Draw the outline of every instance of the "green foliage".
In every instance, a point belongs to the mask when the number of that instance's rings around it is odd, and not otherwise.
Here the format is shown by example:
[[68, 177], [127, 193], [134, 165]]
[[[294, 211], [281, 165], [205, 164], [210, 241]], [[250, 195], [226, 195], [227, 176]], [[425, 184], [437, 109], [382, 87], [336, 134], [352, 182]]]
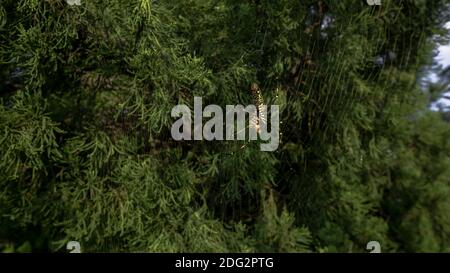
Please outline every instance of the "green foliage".
[[[384, 252], [427, 252], [450, 251], [450, 125], [426, 109], [427, 102], [417, 80], [435, 45], [430, 38], [437, 35], [448, 41], [448, 35], [442, 26], [449, 1], [384, 1], [380, 7], [369, 7], [362, 1], [270, 1], [190, 0], [186, 1], [114, 0], [81, 0], [81, 6], [70, 6], [63, 0], [33, 1], [3, 0], [0, 4], [0, 227], [0, 252], [64, 251], [67, 241], [78, 240], [84, 252], [363, 252], [368, 241], [378, 240]], [[205, 104], [251, 104], [251, 83], [258, 83], [266, 102], [281, 106], [281, 143], [276, 153], [260, 152], [258, 143], [241, 141], [207, 142], [174, 142], [170, 136], [172, 107], [180, 103], [193, 107], [193, 96], [202, 96]]]

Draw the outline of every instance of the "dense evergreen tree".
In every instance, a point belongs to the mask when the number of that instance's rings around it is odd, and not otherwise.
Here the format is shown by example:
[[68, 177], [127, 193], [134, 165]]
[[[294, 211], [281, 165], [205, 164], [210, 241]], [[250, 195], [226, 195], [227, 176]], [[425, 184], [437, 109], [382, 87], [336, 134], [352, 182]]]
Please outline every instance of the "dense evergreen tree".
[[[402, 252], [450, 251], [450, 126], [438, 114], [427, 110], [429, 96], [421, 90], [418, 82], [423, 66], [428, 65], [438, 36], [443, 43], [449, 37], [442, 25], [450, 18], [447, 0], [382, 1], [381, 6], [368, 6], [365, 1], [299, 0], [183, 0], [81, 0], [81, 5], [71, 5], [61, 0], [1, 0], [0, 8], [0, 251], [65, 251], [64, 246], [70, 240], [80, 241], [84, 251], [291, 252], [362, 252], [369, 241], [379, 240], [383, 251]], [[277, 152], [261, 152], [257, 142], [233, 141], [173, 141], [170, 134], [172, 107], [179, 104], [193, 105], [193, 96], [202, 96], [205, 104], [251, 104], [251, 83], [258, 83], [266, 104], [278, 104], [281, 108], [281, 142]]]

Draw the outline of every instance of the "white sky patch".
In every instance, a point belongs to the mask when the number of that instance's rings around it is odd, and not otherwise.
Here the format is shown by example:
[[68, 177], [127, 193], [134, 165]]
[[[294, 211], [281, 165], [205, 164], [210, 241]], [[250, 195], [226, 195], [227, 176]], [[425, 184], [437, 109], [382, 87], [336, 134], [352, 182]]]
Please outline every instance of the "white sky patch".
[[[445, 67], [450, 66], [450, 44], [447, 45], [439, 46], [438, 50], [439, 54], [436, 57], [436, 61], [445, 68]], [[450, 100], [445, 98], [441, 98], [436, 101], [432, 103], [430, 109], [434, 111], [445, 110], [446, 110], [450, 109]], [[436, 83], [439, 79], [436, 74], [432, 73], [429, 74], [428, 79], [432, 81], [434, 83]], [[449, 22], [444, 26], [448, 29], [450, 29], [450, 22]], [[448, 93], [443, 94], [443, 96], [450, 96], [450, 92], [446, 92]]]
[[[449, 66], [450, 64], [450, 44], [446, 45], [439, 48], [439, 53], [436, 59], [443, 67]], [[450, 22], [449, 22], [444, 26], [448, 29], [450, 29]]]
[[[430, 109], [433, 111], [449, 111], [450, 105], [450, 100], [445, 98], [441, 98], [436, 101], [432, 103]], [[446, 92], [448, 93], [444, 93], [443, 96], [450, 96], [450, 92]]]
[[444, 46], [440, 47], [439, 51], [439, 55], [437, 57], [438, 62], [445, 67], [450, 65], [450, 45], [446, 45], [448, 46]]

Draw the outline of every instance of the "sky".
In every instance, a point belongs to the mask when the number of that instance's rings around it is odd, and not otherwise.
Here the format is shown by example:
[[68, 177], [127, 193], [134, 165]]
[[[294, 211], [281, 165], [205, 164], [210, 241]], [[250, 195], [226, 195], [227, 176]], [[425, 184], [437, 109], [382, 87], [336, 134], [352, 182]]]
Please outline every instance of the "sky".
[[[446, 45], [439, 48], [439, 54], [436, 58], [437, 61], [445, 67], [450, 65], [450, 44]], [[449, 22], [445, 25], [447, 29], [450, 29], [450, 22]]]
[[[438, 48], [439, 53], [435, 58], [435, 60], [445, 68], [445, 67], [450, 66], [450, 44], [445, 45], [441, 46]], [[450, 108], [450, 100], [442, 98], [440, 99], [439, 99], [431, 105], [431, 110], [435, 111], [439, 111], [439, 105], [444, 106], [449, 106]], [[439, 78], [435, 75], [432, 74], [428, 77], [434, 82], [436, 82]], [[449, 22], [445, 25], [447, 29], [450, 29], [450, 22]], [[450, 95], [450, 91], [444, 94], [446, 95]]]

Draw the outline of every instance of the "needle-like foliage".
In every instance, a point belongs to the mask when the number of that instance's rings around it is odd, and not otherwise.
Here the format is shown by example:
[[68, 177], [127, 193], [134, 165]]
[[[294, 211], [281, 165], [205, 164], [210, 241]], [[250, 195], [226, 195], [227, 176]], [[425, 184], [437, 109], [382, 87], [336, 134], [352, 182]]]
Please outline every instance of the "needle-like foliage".
[[[429, 63], [436, 37], [449, 38], [442, 25], [449, 17], [448, 0], [383, 1], [381, 6], [369, 6], [363, 1], [307, 0], [254, 0], [242, 1], [220, 0], [80, 0], [80, 6], [61, 0], [1, 0], [0, 9], [0, 251], [64, 251], [67, 241], [80, 241], [83, 252], [304, 252], [315, 251], [363, 252], [368, 241], [380, 241], [383, 251], [450, 251], [450, 125], [428, 110], [426, 97], [418, 84], [421, 69]], [[204, 104], [230, 105], [253, 104], [251, 86], [258, 86], [258, 97], [266, 103], [280, 105], [280, 144], [276, 152], [260, 152], [258, 142], [236, 141], [173, 141], [170, 132], [172, 123], [171, 110], [177, 103], [193, 107], [194, 96], [202, 96]]]

